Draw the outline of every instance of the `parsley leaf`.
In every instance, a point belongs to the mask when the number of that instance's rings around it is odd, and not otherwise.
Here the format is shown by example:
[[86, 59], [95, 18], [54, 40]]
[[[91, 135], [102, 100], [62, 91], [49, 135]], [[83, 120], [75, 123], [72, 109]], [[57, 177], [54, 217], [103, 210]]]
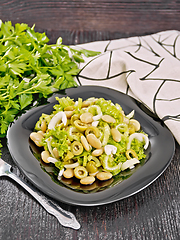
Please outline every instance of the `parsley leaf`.
[[37, 101], [42, 103], [42, 99], [47, 99], [53, 92], [55, 88], [58, 91], [77, 86], [74, 77], [78, 74], [80, 70], [78, 66], [79, 63], [84, 61], [83, 56], [90, 57], [100, 54], [100, 52], [95, 52], [83, 49], [76, 49], [62, 44], [62, 37], [58, 38], [55, 44], [50, 45], [48, 44], [49, 40], [45, 33], [40, 33], [35, 31], [35, 24], [30, 28], [26, 23], [17, 23], [14, 27], [10, 21], [4, 22], [0, 19], [0, 101], [0, 137], [5, 137], [9, 124], [14, 121], [18, 114], [22, 114], [22, 110], [29, 109]]
[[19, 100], [20, 105], [21, 109], [21, 110], [25, 108], [27, 106], [31, 104], [32, 100], [33, 100], [32, 96], [33, 95], [24, 94], [20, 95]]

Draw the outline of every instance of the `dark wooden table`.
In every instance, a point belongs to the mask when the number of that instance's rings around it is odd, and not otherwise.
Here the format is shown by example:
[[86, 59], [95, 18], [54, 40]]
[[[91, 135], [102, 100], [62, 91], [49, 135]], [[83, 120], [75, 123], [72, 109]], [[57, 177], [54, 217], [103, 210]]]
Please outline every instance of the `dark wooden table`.
[[[175, 154], [168, 168], [157, 180], [145, 189], [138, 193], [126, 199], [111, 204], [94, 207], [80, 207], [72, 206], [62, 203], [58, 203], [61, 207], [74, 213], [81, 226], [78, 231], [63, 227], [59, 224], [56, 218], [46, 212], [36, 200], [11, 179], [4, 177], [0, 179], [0, 239], [5, 240], [51, 240], [62, 239], [66, 240], [75, 239], [83, 240], [88, 239], [92, 240], [97, 239], [106, 240], [117, 239], [126, 240], [130, 239], [137, 240], [141, 239], [164, 240], [176, 240], [180, 239], [180, 196], [179, 192], [180, 168], [180, 147], [176, 142], [176, 147]], [[50, 42], [54, 43], [59, 36], [62, 36], [64, 44], [74, 44], [100, 40], [106, 40], [132, 36], [151, 34], [160, 31], [173, 29], [180, 30], [180, 1], [162, 1], [158, 0], [152, 1], [143, 1], [137, 0], [129, 1], [93, 0], [95, 1], [69, 0], [62, 1], [18, 0], [9, 1], [1, 0], [0, 5], [0, 18], [4, 21], [10, 21], [14, 24], [18, 22], [23, 22], [32, 26], [35, 22], [37, 31], [44, 32], [48, 35]], [[6, 137], [2, 141], [3, 145], [2, 154], [2, 158], [12, 165], [15, 173], [19, 175], [24, 179], [23, 175], [14, 164], [6, 145]]]

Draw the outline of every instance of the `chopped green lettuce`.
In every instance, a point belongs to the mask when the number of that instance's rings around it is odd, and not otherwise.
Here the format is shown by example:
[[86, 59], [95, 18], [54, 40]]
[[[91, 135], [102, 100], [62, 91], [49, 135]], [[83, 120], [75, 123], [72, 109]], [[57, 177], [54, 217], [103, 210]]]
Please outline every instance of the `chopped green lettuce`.
[[41, 124], [44, 119], [48, 125], [51, 119], [51, 115], [45, 114], [43, 113], [37, 122], [35, 126], [35, 130], [40, 131], [41, 129]]
[[55, 161], [55, 165], [58, 169], [62, 170], [64, 167], [61, 161], [57, 161], [56, 163]]
[[52, 129], [53, 130], [49, 130], [45, 135], [45, 137], [43, 141], [43, 145], [48, 149], [47, 145], [47, 141], [45, 141], [51, 137], [51, 145], [54, 149], [56, 147], [58, 151], [60, 157], [63, 157], [66, 152], [67, 154], [67, 152], [69, 149], [67, 138], [67, 132], [65, 130], [61, 130], [57, 131]]
[[100, 106], [101, 108], [101, 112], [102, 110], [103, 115], [109, 115], [115, 118], [117, 122], [121, 123], [123, 119], [122, 117], [122, 113], [121, 108], [118, 107], [111, 102], [111, 100], [106, 100], [103, 98], [99, 98], [96, 102], [96, 104]]
[[120, 167], [121, 169], [121, 163], [116, 164], [113, 157], [110, 155], [102, 154], [100, 157], [101, 163], [104, 169], [105, 170], [115, 174], [119, 173], [121, 171]]
[[144, 146], [145, 142], [140, 142], [139, 140], [135, 139], [133, 139], [131, 145], [131, 149], [133, 149], [136, 153], [138, 157], [139, 161], [140, 160], [146, 157], [145, 153], [144, 152]]
[[120, 142], [118, 142], [114, 141], [112, 137], [109, 138], [108, 143], [109, 144], [113, 145], [117, 147], [117, 151], [116, 154], [117, 156], [125, 152], [126, 150], [128, 138], [124, 136], [123, 135]]
[[73, 99], [72, 99], [68, 97], [61, 97], [63, 98], [56, 97], [56, 99], [59, 103], [60, 104], [56, 104], [54, 107], [55, 110], [58, 111], [63, 111], [64, 109], [65, 108], [69, 106], [75, 105], [74, 104], [74, 103]]

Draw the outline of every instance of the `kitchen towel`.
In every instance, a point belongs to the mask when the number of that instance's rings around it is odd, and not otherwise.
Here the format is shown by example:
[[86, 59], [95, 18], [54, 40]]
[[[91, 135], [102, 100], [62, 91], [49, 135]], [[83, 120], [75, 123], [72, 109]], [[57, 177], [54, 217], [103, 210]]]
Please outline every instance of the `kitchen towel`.
[[85, 58], [85, 62], [80, 64], [81, 71], [77, 77], [77, 81], [78, 85], [96, 85], [111, 88], [127, 94], [141, 102], [161, 119], [166, 125], [172, 133], [179, 144], [180, 144], [180, 32], [174, 30], [170, 30], [150, 35], [133, 37], [108, 41], [100, 41], [82, 44], [77, 46], [82, 48], [101, 52], [101, 54], [92, 58]]

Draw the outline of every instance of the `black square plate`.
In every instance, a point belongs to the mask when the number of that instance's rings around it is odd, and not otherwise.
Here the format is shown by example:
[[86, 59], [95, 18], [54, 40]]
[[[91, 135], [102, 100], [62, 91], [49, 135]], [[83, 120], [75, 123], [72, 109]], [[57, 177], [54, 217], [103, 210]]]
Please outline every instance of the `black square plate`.
[[7, 134], [9, 150], [15, 162], [29, 180], [38, 188], [46, 194], [55, 199], [69, 204], [85, 206], [93, 206], [105, 204], [117, 201], [128, 197], [142, 190], [158, 178], [162, 174], [169, 164], [174, 154], [175, 146], [174, 138], [168, 129], [159, 122], [150, 117], [145, 111], [140, 108], [138, 102], [132, 98], [122, 93], [108, 88], [95, 86], [79, 86], [81, 87], [68, 89], [66, 91], [66, 95], [58, 95], [59, 97], [64, 96], [68, 96], [76, 100], [80, 97], [86, 99], [90, 97], [103, 98], [107, 100], [110, 100], [115, 103], [119, 103], [126, 114], [130, 113], [134, 108], [135, 112], [135, 117], [140, 123], [142, 128], [148, 135], [150, 141], [150, 145], [145, 163], [140, 166], [130, 177], [102, 191], [85, 193], [75, 191], [69, 188], [60, 185], [54, 182], [48, 174], [42, 170], [40, 163], [33, 154], [30, 148], [29, 140], [29, 136], [42, 113], [50, 114], [53, 109], [53, 105], [58, 103], [56, 101], [36, 108], [32, 109], [20, 117], [10, 127]]

